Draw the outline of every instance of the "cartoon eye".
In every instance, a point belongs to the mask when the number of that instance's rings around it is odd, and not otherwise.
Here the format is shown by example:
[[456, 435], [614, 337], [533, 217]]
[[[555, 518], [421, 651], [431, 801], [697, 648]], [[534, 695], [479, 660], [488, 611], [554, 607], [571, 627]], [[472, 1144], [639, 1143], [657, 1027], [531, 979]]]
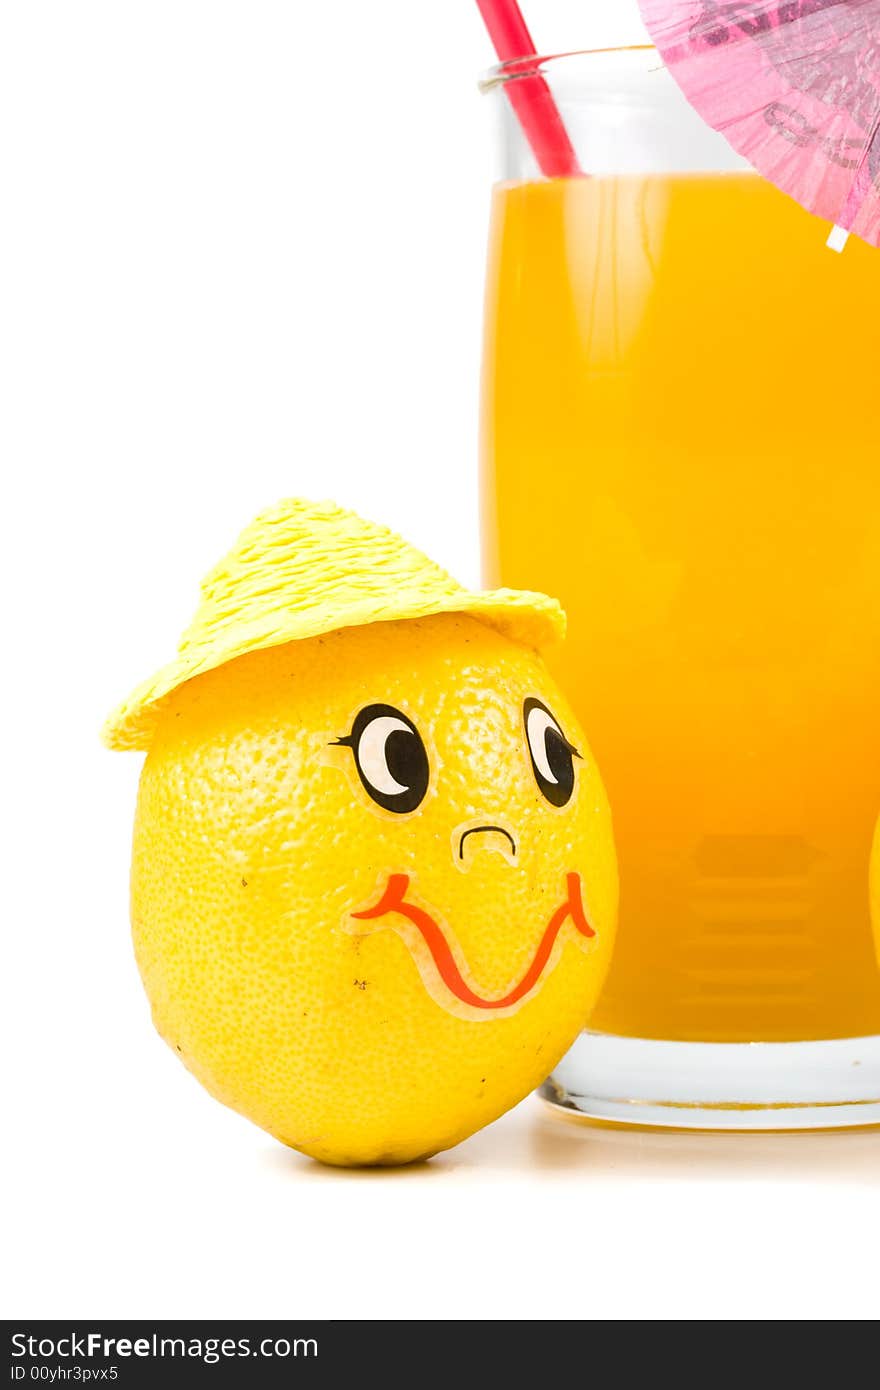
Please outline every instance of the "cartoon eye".
[[580, 756], [572, 744], [567, 740], [553, 715], [538, 699], [530, 698], [524, 702], [523, 715], [526, 735], [535, 779], [542, 794], [549, 803], [557, 807], [565, 806], [572, 796], [575, 781], [573, 759]]
[[428, 789], [429, 777], [428, 757], [421, 737], [413, 722], [400, 711], [389, 705], [376, 703], [365, 707], [356, 715], [351, 734], [338, 740], [339, 744], [352, 749], [361, 782], [369, 796], [381, 807], [399, 814], [411, 812], [420, 805]]

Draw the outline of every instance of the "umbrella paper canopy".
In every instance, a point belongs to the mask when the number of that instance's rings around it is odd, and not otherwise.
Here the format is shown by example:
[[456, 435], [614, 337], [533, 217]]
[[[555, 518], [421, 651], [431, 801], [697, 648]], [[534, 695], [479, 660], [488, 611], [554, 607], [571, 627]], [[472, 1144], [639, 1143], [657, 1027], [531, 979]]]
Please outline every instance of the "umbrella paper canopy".
[[661, 55], [691, 104], [759, 172], [814, 213], [837, 224], [830, 243], [840, 249], [850, 231], [874, 245], [880, 245], [880, 0], [760, 0], [756, 3], [717, 3], [713, 0], [640, 0], [643, 18]]

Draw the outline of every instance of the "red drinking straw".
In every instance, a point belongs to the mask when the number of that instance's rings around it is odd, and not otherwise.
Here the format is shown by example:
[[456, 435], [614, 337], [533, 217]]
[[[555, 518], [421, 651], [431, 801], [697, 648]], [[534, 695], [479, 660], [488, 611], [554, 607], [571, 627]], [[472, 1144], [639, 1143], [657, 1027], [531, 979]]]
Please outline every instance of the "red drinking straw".
[[[556, 178], [583, 174], [575, 152], [545, 79], [538, 71], [531, 73], [527, 64], [523, 68], [524, 76], [513, 76], [505, 83], [505, 90], [541, 172], [545, 177]], [[476, 0], [501, 64], [537, 56], [537, 51], [516, 0]]]

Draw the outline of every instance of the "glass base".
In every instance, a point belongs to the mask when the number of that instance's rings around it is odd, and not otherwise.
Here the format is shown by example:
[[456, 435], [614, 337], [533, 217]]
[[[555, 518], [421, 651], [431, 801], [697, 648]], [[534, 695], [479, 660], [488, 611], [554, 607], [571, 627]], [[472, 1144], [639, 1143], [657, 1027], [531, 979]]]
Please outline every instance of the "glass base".
[[540, 1095], [558, 1109], [610, 1123], [680, 1129], [764, 1131], [863, 1127], [880, 1124], [880, 1035], [843, 1039], [778, 1043], [696, 1043], [632, 1038], [585, 1031], [541, 1089]]

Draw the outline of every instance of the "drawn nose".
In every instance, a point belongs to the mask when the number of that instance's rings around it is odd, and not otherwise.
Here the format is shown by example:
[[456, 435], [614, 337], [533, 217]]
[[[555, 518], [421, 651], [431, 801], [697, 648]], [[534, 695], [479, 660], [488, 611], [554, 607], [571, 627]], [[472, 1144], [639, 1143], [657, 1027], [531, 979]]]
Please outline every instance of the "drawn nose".
[[516, 841], [510, 830], [498, 824], [480, 824], [468, 826], [461, 831], [458, 840], [458, 856], [460, 861], [465, 862], [466, 845], [469, 854], [481, 845], [488, 849], [495, 849], [509, 859], [515, 858], [517, 851]]

